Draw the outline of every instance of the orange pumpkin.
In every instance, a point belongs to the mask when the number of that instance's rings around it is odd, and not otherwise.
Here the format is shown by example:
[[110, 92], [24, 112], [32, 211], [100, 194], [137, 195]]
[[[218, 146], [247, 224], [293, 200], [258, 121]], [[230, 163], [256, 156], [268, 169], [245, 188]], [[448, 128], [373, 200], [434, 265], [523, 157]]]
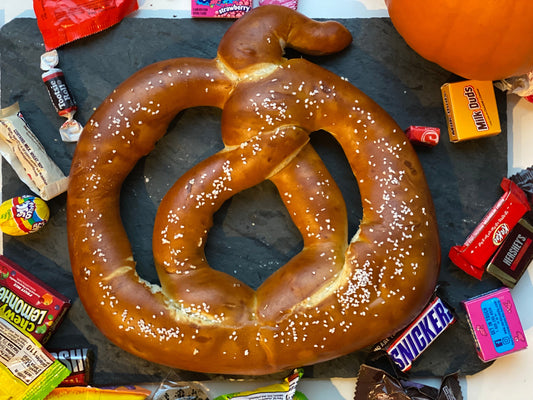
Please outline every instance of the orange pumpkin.
[[533, 0], [385, 0], [392, 23], [408, 45], [423, 57], [464, 78], [484, 80], [499, 80], [527, 73], [533, 70]]

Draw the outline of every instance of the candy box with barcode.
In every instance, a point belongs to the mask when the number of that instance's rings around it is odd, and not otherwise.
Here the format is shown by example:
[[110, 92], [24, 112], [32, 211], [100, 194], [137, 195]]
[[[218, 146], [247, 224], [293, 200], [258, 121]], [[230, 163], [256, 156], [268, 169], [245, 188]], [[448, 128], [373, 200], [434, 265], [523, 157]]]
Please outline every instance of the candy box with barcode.
[[16, 327], [32, 336], [41, 343], [45, 343], [59, 324], [71, 303], [69, 299], [44, 283], [15, 263], [4, 256], [0, 255], [0, 313]]
[[462, 302], [468, 315], [468, 320], [475, 342], [478, 355], [481, 360], [487, 362], [511, 353], [527, 348], [527, 341], [510, 291], [507, 286], [467, 300]]

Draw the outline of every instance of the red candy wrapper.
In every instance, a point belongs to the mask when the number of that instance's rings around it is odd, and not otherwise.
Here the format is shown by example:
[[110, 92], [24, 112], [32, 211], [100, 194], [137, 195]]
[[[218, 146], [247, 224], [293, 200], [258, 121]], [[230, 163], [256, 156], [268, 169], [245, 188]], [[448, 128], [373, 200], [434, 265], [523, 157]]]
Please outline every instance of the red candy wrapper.
[[411, 142], [416, 144], [420, 144], [433, 147], [433, 146], [437, 145], [440, 139], [440, 129], [435, 127], [415, 126], [411, 126], [404, 131], [407, 137]]
[[449, 252], [449, 257], [454, 264], [475, 278], [480, 280], [485, 270], [485, 265], [503, 242], [509, 233], [530, 208], [526, 195], [514, 182], [507, 178], [503, 178], [501, 186], [505, 193], [489, 211], [476, 228], [468, 237], [462, 246], [453, 246]]
[[47, 285], [15, 263], [0, 254], [0, 312], [14, 325], [22, 331], [31, 335], [39, 342], [44, 344], [50, 337], [61, 321], [71, 304], [70, 300]]
[[137, 0], [33, 0], [33, 6], [39, 28], [43, 37], [46, 50], [51, 50], [73, 41], [102, 31], [120, 22], [125, 16], [138, 9]]

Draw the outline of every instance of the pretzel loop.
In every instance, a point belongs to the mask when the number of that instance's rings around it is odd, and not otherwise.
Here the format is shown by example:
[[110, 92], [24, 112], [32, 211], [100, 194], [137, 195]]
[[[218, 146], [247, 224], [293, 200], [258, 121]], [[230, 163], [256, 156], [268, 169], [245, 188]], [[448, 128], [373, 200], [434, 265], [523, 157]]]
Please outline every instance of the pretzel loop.
[[[285, 60], [282, 55], [285, 44], [308, 54], [326, 54], [339, 51], [351, 42], [351, 34], [337, 22], [315, 22], [286, 7], [261, 6], [234, 23], [222, 39], [215, 59], [180, 58], [156, 63], [139, 71], [117, 88], [94, 113], [80, 137], [72, 163], [67, 203], [70, 258], [78, 293], [91, 319], [108, 338], [123, 349], [148, 360], [187, 370], [234, 374], [264, 374], [332, 359], [375, 343], [405, 327], [425, 306], [434, 289], [439, 270], [440, 254], [438, 231], [431, 197], [419, 160], [400, 128], [380, 106], [344, 79], [303, 59]], [[195, 106], [210, 106], [222, 108], [222, 136], [225, 147], [181, 176], [162, 200], [154, 224], [153, 251], [161, 287], [146, 282], [137, 275], [129, 241], [120, 220], [119, 199], [121, 184], [139, 159], [150, 152], [178, 111]], [[214, 213], [229, 197], [266, 179], [272, 180], [303, 239], [303, 250], [272, 275], [255, 291], [234, 277], [210, 268], [203, 251]], [[349, 241], [347, 235], [346, 207], [338, 186], [309, 142], [309, 133], [319, 130], [330, 132], [341, 145], [359, 185], [364, 212], [357, 234]]]

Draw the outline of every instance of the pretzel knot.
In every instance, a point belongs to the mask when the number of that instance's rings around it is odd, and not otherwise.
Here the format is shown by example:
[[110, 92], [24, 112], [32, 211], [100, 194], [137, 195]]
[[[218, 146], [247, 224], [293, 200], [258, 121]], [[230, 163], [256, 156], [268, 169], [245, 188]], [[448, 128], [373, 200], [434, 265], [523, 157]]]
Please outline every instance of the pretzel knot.
[[[327, 54], [339, 51], [351, 42], [351, 34], [337, 22], [317, 22], [285, 7], [261, 6], [234, 23], [223, 37], [215, 59], [180, 58], [158, 62], [142, 69], [119, 86], [92, 115], [76, 148], [71, 170], [67, 204], [70, 258], [79, 296], [92, 320], [107, 337], [123, 349], [148, 360], [178, 368], [206, 372], [236, 374], [264, 374], [332, 359], [372, 344], [402, 329], [420, 312], [432, 295], [439, 270], [440, 248], [432, 201], [418, 158], [400, 128], [383, 109], [347, 81], [304, 59], [285, 60], [282, 49], [287, 45], [307, 54]], [[223, 109], [221, 128], [225, 147], [181, 176], [161, 201], [154, 225], [153, 252], [161, 287], [150, 284], [137, 275], [129, 241], [120, 220], [119, 195], [123, 181], [140, 158], [150, 152], [178, 111], [195, 106], [213, 106]], [[210, 268], [203, 251], [214, 212], [230, 197], [267, 179], [272, 180], [303, 239], [303, 250], [272, 275], [255, 291], [234, 277]], [[338, 140], [358, 181], [364, 212], [357, 234], [349, 241], [347, 235], [346, 206], [337, 185], [309, 142], [309, 133], [325, 129]]]

